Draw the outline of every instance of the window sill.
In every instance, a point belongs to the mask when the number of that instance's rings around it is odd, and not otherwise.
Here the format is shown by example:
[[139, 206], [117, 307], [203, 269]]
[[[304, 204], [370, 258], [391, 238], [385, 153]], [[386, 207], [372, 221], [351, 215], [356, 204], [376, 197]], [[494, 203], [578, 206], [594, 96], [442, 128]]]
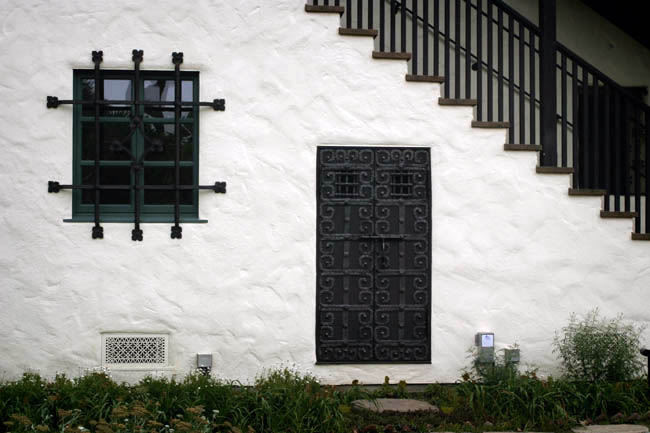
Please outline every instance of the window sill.
[[[127, 223], [134, 224], [134, 219], [132, 215], [102, 215], [100, 219], [100, 223]], [[174, 216], [164, 216], [142, 215], [140, 222], [143, 223], [174, 223]], [[75, 216], [71, 218], [62, 220], [66, 223], [93, 223], [95, 218], [91, 215], [86, 216]], [[180, 221], [181, 224], [204, 224], [208, 222], [208, 220], [189, 216], [181, 216]]]

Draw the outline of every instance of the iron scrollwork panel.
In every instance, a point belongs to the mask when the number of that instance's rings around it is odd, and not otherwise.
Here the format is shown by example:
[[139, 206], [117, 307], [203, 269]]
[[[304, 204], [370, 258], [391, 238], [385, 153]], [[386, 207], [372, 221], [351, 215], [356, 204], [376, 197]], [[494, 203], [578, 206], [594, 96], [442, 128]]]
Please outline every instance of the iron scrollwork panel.
[[429, 149], [379, 148], [348, 148], [320, 147], [318, 154], [318, 275], [317, 300], [317, 358], [319, 362], [353, 363], [358, 362], [430, 362], [430, 222]]
[[318, 360], [333, 362], [365, 362], [373, 360], [373, 291], [374, 245], [372, 241], [363, 239], [373, 233], [373, 206], [372, 201], [373, 179], [373, 152], [365, 150], [332, 149], [319, 149], [318, 228], [318, 255], [317, 322]]

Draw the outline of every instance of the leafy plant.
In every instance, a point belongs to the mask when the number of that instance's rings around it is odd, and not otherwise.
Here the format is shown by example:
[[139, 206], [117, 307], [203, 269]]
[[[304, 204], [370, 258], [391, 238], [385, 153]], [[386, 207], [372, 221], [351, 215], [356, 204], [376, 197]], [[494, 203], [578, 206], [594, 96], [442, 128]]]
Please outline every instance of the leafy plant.
[[643, 375], [643, 363], [639, 355], [640, 336], [644, 328], [624, 323], [622, 314], [612, 319], [601, 317], [597, 308], [596, 309], [591, 311], [580, 321], [574, 313], [570, 317], [568, 325], [562, 329], [562, 334], [556, 333], [554, 341], [554, 351], [560, 358], [566, 377], [572, 380], [587, 381], [608, 381], [613, 382], [630, 380]]
[[508, 361], [505, 356], [505, 350], [496, 352], [493, 363], [482, 362], [479, 356], [478, 347], [473, 347], [468, 350], [470, 360], [470, 366], [463, 369], [463, 381], [479, 381], [486, 384], [491, 384], [506, 381], [518, 376], [518, 363]]
[[384, 381], [380, 388], [375, 391], [372, 395], [377, 398], [408, 398], [407, 384], [405, 380], [401, 380], [395, 385], [391, 385], [389, 376], [385, 376]]

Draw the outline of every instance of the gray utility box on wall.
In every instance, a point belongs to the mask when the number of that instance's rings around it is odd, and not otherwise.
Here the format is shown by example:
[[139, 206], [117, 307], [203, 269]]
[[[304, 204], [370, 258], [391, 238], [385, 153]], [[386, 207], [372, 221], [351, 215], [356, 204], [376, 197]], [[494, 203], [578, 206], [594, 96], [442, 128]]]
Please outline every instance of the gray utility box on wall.
[[506, 364], [512, 364], [519, 363], [520, 361], [520, 350], [518, 349], [505, 349], [504, 352], [504, 360]]
[[206, 369], [204, 368], [211, 369], [212, 367], [212, 354], [197, 354], [197, 368], [202, 369]]
[[478, 349], [478, 355], [477, 360], [481, 363], [495, 363], [494, 334], [495, 333], [482, 333], [480, 332], [476, 334], [475, 343]]

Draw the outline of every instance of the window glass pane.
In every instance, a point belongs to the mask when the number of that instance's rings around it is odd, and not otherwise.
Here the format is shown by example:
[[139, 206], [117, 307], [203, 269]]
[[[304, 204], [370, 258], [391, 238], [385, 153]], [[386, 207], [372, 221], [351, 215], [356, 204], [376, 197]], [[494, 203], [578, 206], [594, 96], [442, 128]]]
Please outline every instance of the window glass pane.
[[127, 79], [105, 79], [104, 84], [103, 91], [104, 99], [109, 100], [130, 100], [132, 96], [131, 90], [131, 80]]
[[[175, 97], [175, 84], [174, 80], [144, 80], [144, 99], [147, 101], [156, 101], [173, 102]], [[173, 106], [160, 107], [152, 106], [145, 106], [145, 117], [164, 118], [174, 119], [174, 110]], [[193, 102], [193, 81], [181, 80], [181, 100], [184, 102]], [[181, 118], [192, 118], [192, 107], [182, 108]]]
[[[144, 179], [145, 185], [164, 185], [173, 186], [175, 181], [175, 167], [145, 167], [144, 172], [145, 172]], [[145, 190], [144, 195], [144, 204], [175, 204], [175, 191], [171, 190]], [[182, 167], [180, 170], [180, 185], [193, 185], [193, 167]], [[180, 194], [181, 198], [181, 204], [193, 204], [193, 190], [182, 190]]]
[[[100, 160], [131, 160], [131, 156], [119, 146], [120, 143], [129, 150], [133, 150], [131, 144], [133, 137], [125, 142], [124, 141], [128, 136], [131, 130], [129, 124], [125, 123], [102, 123], [100, 126], [100, 143], [101, 147]], [[82, 122], [82, 160], [95, 160], [95, 148], [96, 144], [95, 135], [95, 122]]]
[[[125, 79], [104, 79], [103, 93], [104, 99], [108, 101], [112, 100], [123, 101], [132, 99], [132, 89], [131, 80]], [[115, 104], [117, 105], [102, 106], [102, 116], [113, 116], [117, 117], [128, 116], [131, 114], [131, 104]]]
[[[104, 79], [103, 84], [99, 98], [107, 100], [123, 101], [132, 99], [132, 81], [129, 79]], [[113, 105], [101, 105], [100, 116], [120, 117], [129, 116], [131, 113], [131, 104], [117, 104]], [[94, 100], [96, 88], [94, 79], [81, 79], [82, 91], [82, 96], [84, 100], [90, 101]], [[83, 105], [83, 116], [95, 116], [95, 109], [93, 105]]]
[[[146, 160], [155, 161], [175, 161], [176, 145], [175, 124], [154, 124], [144, 123], [145, 138], [145, 149], [149, 149], [153, 144], [155, 147], [162, 145], [162, 150], [155, 151], [153, 150], [146, 155]], [[181, 160], [190, 161], [193, 159], [193, 124], [180, 124], [181, 134]]]
[[[94, 101], [95, 95], [95, 79], [81, 79], [81, 86], [82, 100], [87, 101]], [[83, 105], [83, 116], [94, 116], [94, 106], [90, 105]]]
[[[102, 166], [100, 169], [100, 185], [131, 185], [131, 172], [130, 167], [112, 167]], [[100, 204], [130, 204], [130, 190], [102, 190], [100, 194]], [[94, 184], [95, 166], [84, 166], [82, 169], [82, 184], [86, 185], [90, 185]], [[94, 204], [94, 191], [90, 190], [82, 190], [82, 204]]]

